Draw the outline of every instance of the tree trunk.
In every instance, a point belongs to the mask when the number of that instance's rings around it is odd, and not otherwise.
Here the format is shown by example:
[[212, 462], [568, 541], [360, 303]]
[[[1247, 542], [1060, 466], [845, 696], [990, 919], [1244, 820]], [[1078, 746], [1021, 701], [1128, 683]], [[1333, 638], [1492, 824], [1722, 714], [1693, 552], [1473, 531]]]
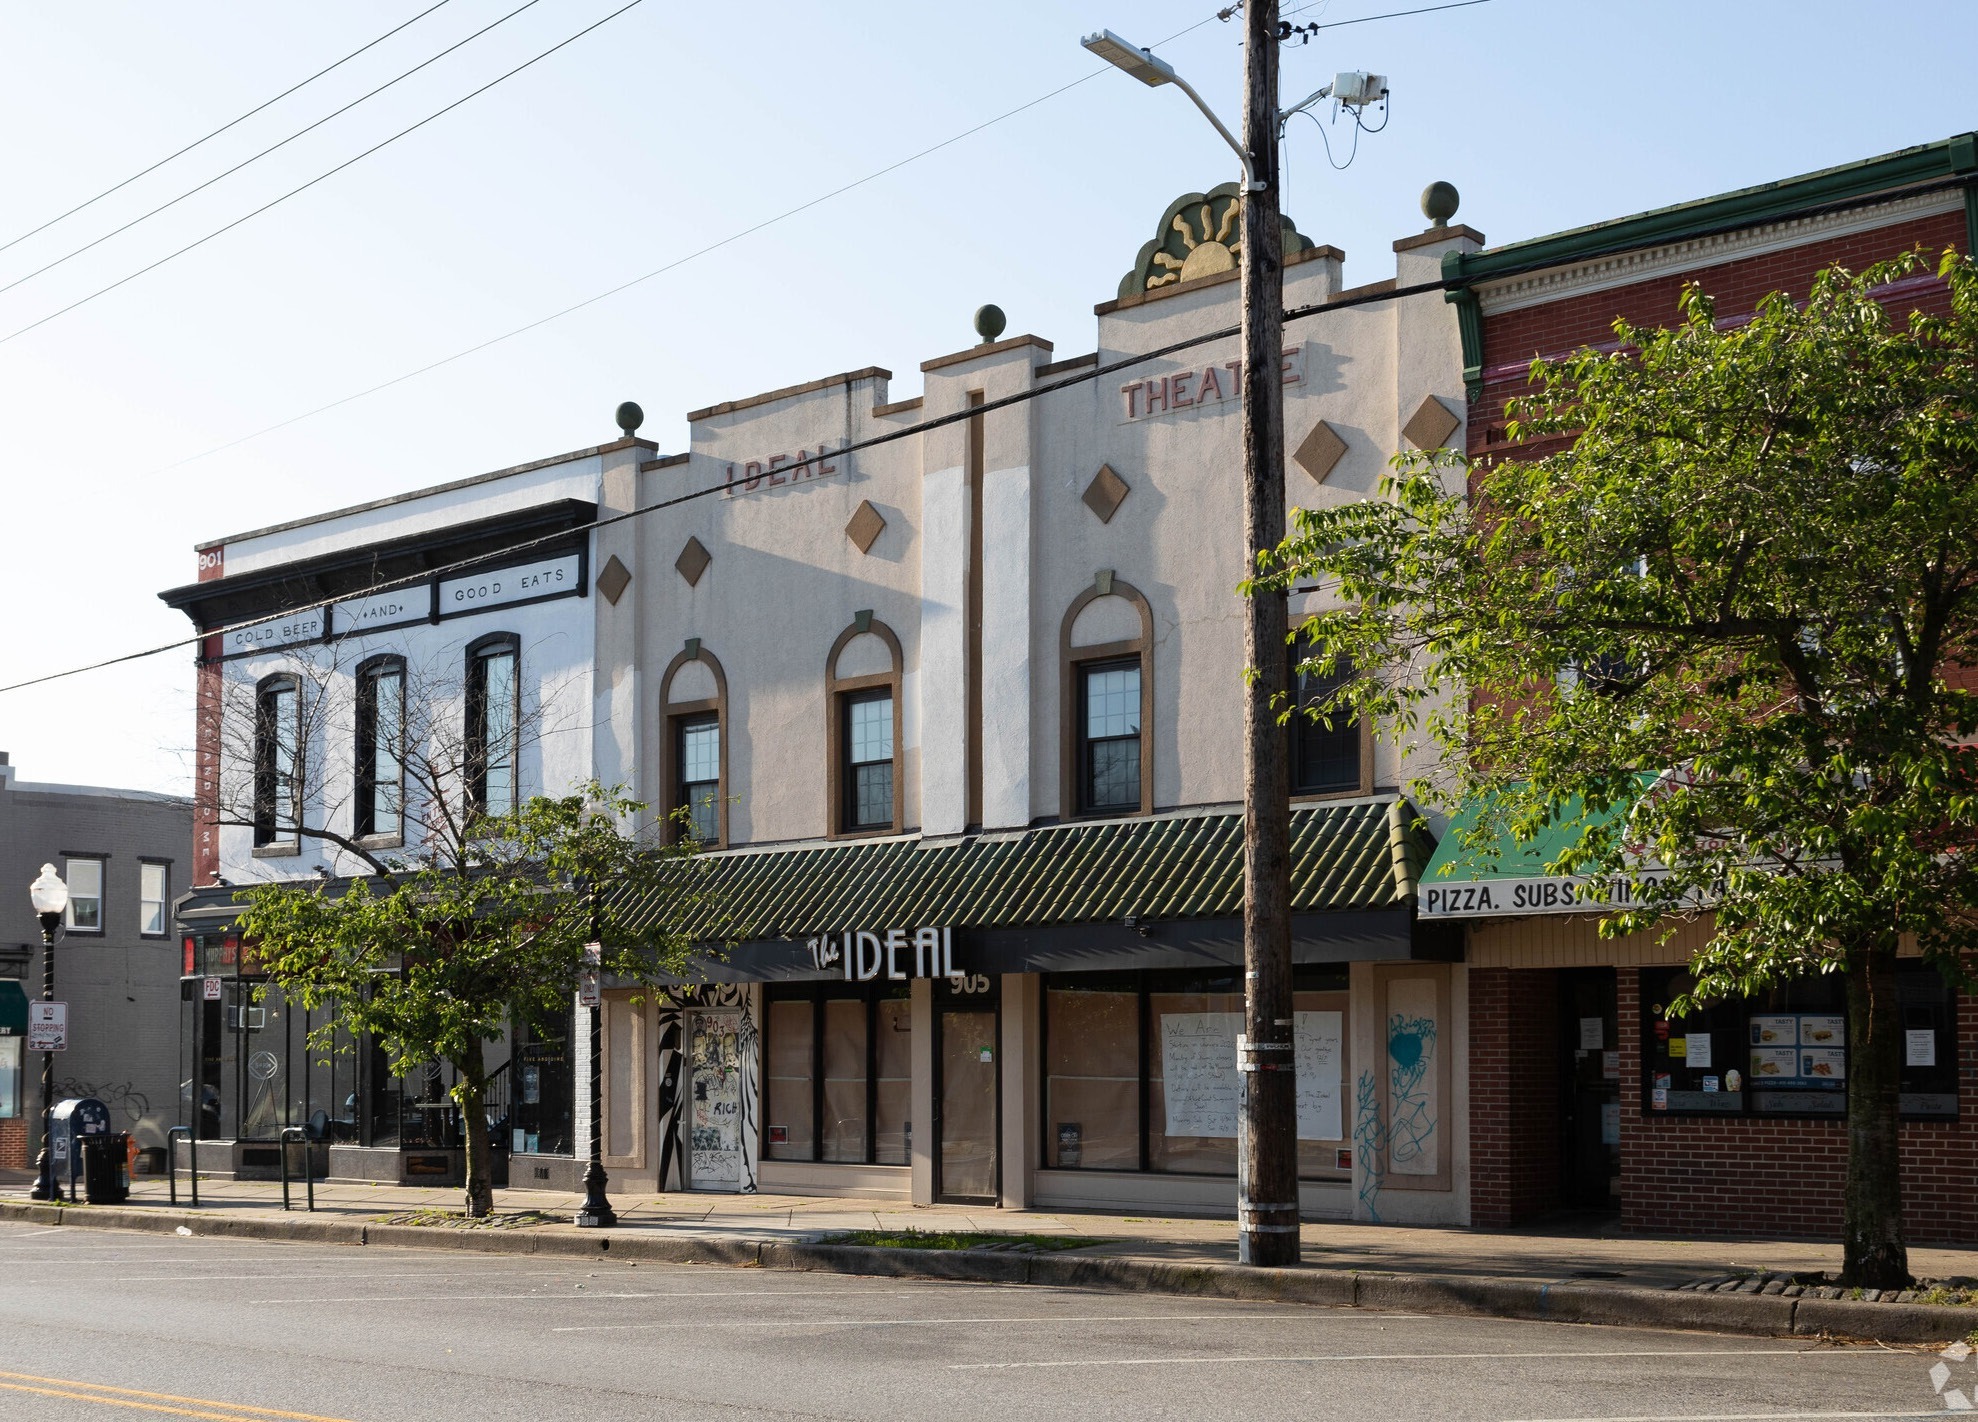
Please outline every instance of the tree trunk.
[[1848, 1160], [1845, 1191], [1843, 1284], [1855, 1287], [1889, 1289], [1911, 1285], [1902, 1220], [1899, 1138], [1899, 1085], [1903, 1040], [1896, 982], [1896, 943], [1891, 938], [1854, 945], [1847, 971], [1849, 1038], [1847, 1097]]
[[456, 1066], [461, 1078], [455, 1094], [462, 1114], [465, 1149], [465, 1213], [471, 1219], [485, 1218], [493, 1213], [490, 1144], [485, 1107], [486, 1075], [482, 1043], [476, 1038]]

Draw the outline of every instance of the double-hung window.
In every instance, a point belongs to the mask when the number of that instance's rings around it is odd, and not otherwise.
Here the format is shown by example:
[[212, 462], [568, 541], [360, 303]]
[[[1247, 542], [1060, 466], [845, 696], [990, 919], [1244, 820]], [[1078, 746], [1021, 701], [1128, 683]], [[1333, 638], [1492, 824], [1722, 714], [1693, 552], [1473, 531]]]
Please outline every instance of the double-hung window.
[[891, 829], [895, 813], [894, 701], [890, 688], [845, 694], [841, 703], [842, 784], [844, 801], [842, 809], [843, 828], [849, 832]]
[[405, 701], [405, 665], [396, 657], [369, 661], [358, 669], [356, 716], [356, 787], [354, 831], [358, 838], [401, 839], [403, 834]]
[[1080, 812], [1092, 814], [1132, 813], [1142, 805], [1141, 760], [1142, 667], [1137, 658], [1083, 665], [1078, 668], [1078, 791]]
[[66, 859], [65, 879], [69, 892], [69, 901], [65, 917], [65, 926], [70, 932], [100, 934], [104, 931], [103, 907], [105, 862], [102, 858], [91, 856], [71, 856]]
[[295, 848], [299, 840], [301, 757], [300, 687], [295, 677], [283, 675], [265, 679], [257, 690], [253, 811], [253, 838], [256, 849]]
[[169, 865], [163, 862], [143, 861], [139, 865], [139, 934], [144, 937], [164, 937], [166, 932], [166, 909], [169, 896]]
[[717, 713], [680, 717], [675, 720], [675, 784], [678, 788], [675, 808], [686, 810], [686, 829], [703, 845], [718, 845], [720, 838], [720, 721]]
[[497, 817], [512, 814], [517, 807], [520, 717], [519, 645], [513, 635], [503, 634], [481, 640], [469, 649], [467, 712], [467, 751], [471, 805], [480, 814]]

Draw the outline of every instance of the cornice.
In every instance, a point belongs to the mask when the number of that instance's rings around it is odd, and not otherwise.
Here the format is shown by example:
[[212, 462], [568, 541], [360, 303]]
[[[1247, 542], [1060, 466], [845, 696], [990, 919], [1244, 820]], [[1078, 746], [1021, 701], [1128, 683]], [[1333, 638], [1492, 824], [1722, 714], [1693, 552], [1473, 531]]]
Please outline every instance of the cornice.
[[1963, 208], [1963, 195], [1955, 189], [1892, 197], [1888, 202], [1795, 218], [1554, 267], [1501, 280], [1478, 282], [1475, 287], [1485, 312], [1492, 315], [1765, 254]]

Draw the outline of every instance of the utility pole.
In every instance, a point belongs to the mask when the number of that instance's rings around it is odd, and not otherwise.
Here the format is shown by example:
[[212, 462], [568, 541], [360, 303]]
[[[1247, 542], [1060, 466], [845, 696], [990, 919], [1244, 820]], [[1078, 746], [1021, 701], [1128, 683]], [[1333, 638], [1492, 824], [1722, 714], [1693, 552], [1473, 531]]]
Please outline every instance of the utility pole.
[[[1245, 701], [1245, 812], [1243, 934], [1245, 977], [1245, 1031], [1238, 1052], [1242, 1091], [1238, 1130], [1238, 1258], [1244, 1264], [1281, 1267], [1301, 1262], [1298, 1198], [1293, 992], [1289, 914], [1289, 792], [1286, 736], [1276, 722], [1277, 702], [1287, 683], [1287, 600], [1285, 594], [1258, 592], [1246, 600], [1245, 656], [1250, 678]], [[1281, 374], [1283, 267], [1279, 193], [1279, 8], [1277, 0], [1248, 0], [1244, 7], [1246, 70], [1242, 139], [1250, 175], [1242, 203], [1240, 267], [1242, 305], [1244, 530], [1247, 576], [1256, 574], [1258, 554], [1275, 547], [1285, 535], [1283, 400]]]

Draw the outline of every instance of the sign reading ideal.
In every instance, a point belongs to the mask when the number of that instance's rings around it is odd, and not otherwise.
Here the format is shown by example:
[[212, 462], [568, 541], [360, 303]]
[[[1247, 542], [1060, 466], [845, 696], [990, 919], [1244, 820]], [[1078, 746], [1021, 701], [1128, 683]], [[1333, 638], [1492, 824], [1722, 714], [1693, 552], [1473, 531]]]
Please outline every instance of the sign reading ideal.
[[767, 459], [745, 461], [739, 473], [735, 464], [725, 465], [724, 498], [732, 498], [773, 488], [832, 476], [839, 472], [840, 464], [828, 458], [834, 452], [821, 442], [815, 454], [806, 447], [795, 452], [770, 455]]
[[[806, 941], [814, 968], [820, 971], [841, 966], [846, 981], [869, 981], [882, 975], [890, 980], [950, 977], [957, 975], [953, 957], [952, 928], [927, 926], [912, 930], [896, 928], [884, 932], [850, 931], [811, 938]], [[908, 973], [905, 953], [912, 951], [912, 971]]]
[[34, 1001], [29, 1004], [29, 1020], [26, 1046], [31, 1051], [53, 1052], [66, 1050], [67, 1015], [65, 1002]]

